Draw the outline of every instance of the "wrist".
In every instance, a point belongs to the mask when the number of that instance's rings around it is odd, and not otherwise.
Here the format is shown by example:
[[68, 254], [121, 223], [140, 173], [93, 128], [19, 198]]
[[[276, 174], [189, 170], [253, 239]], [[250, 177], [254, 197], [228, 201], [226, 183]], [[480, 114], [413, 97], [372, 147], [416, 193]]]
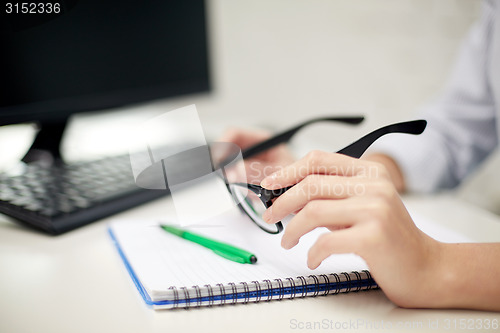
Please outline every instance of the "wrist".
[[425, 234], [423, 234], [424, 253], [423, 262], [417, 266], [418, 271], [415, 273], [417, 277], [415, 289], [418, 290], [415, 297], [412, 307], [421, 308], [446, 308], [450, 301], [450, 297], [453, 296], [448, 286], [455, 278], [445, 267], [444, 263], [446, 260], [447, 244], [439, 242]]
[[459, 291], [459, 276], [456, 270], [450, 267], [450, 251], [454, 251], [449, 244], [440, 242], [432, 239], [434, 243], [432, 253], [430, 253], [430, 264], [428, 268], [429, 275], [427, 281], [432, 287], [428, 288], [433, 292], [428, 292], [429, 298], [429, 307], [434, 308], [451, 308], [456, 303], [454, 299]]
[[475, 290], [474, 285], [467, 277], [467, 271], [472, 268], [471, 262], [467, 263], [468, 259], [473, 259], [461, 256], [463, 250], [466, 250], [467, 244], [455, 243], [445, 243], [437, 242], [437, 254], [433, 263], [433, 268], [434, 276], [430, 277], [433, 282], [433, 289], [434, 295], [431, 300], [430, 306], [434, 308], [474, 308], [473, 295], [470, 295], [471, 288]]

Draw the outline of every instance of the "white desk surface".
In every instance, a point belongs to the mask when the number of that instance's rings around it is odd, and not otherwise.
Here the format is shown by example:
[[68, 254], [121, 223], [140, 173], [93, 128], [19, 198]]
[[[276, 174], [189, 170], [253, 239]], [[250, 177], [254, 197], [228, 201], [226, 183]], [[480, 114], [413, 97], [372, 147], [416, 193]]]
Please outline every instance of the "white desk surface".
[[[460, 329], [460, 324], [495, 319], [500, 321], [500, 313], [459, 310], [416, 310], [399, 308], [389, 301], [380, 290], [320, 297], [202, 308], [155, 311], [147, 307], [139, 295], [106, 232], [106, 226], [109, 218], [57, 237], [48, 236], [11, 223], [6, 216], [0, 216], [0, 332], [121, 332], [223, 332], [340, 331], [344, 332], [383, 331], [403, 332], [472, 331], [467, 329]], [[474, 239], [485, 241], [500, 241], [500, 218], [462, 202], [448, 195], [434, 197], [405, 197], [409, 210], [465, 232]], [[168, 197], [112, 217], [113, 218], [153, 217], [168, 205]], [[307, 329], [308, 325], [317, 325], [315, 329]], [[472, 330], [490, 332], [495, 330]]]

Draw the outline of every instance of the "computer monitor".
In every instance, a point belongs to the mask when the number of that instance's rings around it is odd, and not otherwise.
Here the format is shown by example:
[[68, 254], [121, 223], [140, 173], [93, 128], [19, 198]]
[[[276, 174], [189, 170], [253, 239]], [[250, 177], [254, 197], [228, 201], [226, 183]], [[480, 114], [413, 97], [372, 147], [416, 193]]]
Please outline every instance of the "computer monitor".
[[61, 11], [58, 15], [23, 13], [21, 7], [11, 14], [3, 13], [0, 30], [0, 125], [28, 122], [36, 122], [40, 129], [31, 149], [23, 160], [27, 162], [37, 160], [48, 152], [55, 159], [61, 158], [59, 148], [64, 128], [70, 116], [74, 113], [99, 110], [191, 93], [209, 91], [210, 85], [205, 2], [201, 0], [184, 1], [180, 0], [146, 1], [142, 0], [62, 0], [47, 2], [60, 3]]

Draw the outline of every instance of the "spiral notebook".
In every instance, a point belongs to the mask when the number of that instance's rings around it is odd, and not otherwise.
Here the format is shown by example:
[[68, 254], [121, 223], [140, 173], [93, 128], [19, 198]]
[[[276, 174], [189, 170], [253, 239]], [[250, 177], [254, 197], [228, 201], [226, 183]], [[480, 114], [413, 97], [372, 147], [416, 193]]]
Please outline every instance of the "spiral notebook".
[[188, 228], [192, 231], [245, 249], [255, 254], [258, 259], [257, 264], [242, 264], [230, 261], [215, 254], [210, 250], [164, 231], [159, 227], [160, 221], [117, 221], [110, 224], [109, 233], [129, 273], [144, 301], [155, 309], [201, 306], [266, 301], [309, 296], [318, 296], [372, 289], [377, 287], [362, 259], [352, 254], [330, 256], [315, 271], [307, 268], [307, 253], [309, 248], [324, 230], [318, 229], [304, 236], [296, 247], [291, 250], [285, 250], [280, 247], [281, 235], [273, 235], [263, 232], [244, 216], [239, 215], [224, 218], [210, 224]]

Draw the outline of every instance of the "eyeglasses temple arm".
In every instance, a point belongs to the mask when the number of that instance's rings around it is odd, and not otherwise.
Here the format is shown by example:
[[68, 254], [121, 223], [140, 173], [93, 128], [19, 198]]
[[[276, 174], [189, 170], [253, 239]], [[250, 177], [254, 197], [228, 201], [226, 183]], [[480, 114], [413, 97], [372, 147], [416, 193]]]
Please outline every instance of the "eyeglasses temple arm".
[[316, 118], [303, 123], [296, 126], [295, 127], [276, 135], [266, 140], [248, 148], [242, 151], [242, 158], [249, 158], [267, 150], [275, 146], [286, 142], [301, 129], [306, 126], [316, 122], [328, 121], [332, 121], [337, 122], [348, 124], [357, 124], [361, 123], [365, 118], [361, 116], [356, 116], [352, 117], [330, 117]]
[[238, 186], [249, 189], [256, 194], [264, 203], [268, 202], [284, 193], [294, 186], [294, 185], [288, 187], [272, 190], [266, 189], [257, 184], [241, 183], [242, 182], [229, 183], [226, 179], [226, 186]]
[[420, 134], [425, 130], [427, 122], [424, 120], [417, 120], [405, 122], [392, 124], [381, 128], [374, 131], [366, 135], [342, 149], [336, 152], [342, 154], [356, 158], [360, 158], [367, 149], [372, 144], [379, 138], [384, 135], [391, 133], [403, 133], [416, 135]]
[[[376, 130], [366, 135], [337, 152], [349, 156], [356, 158], [361, 157], [368, 147], [379, 138], [384, 135], [391, 133], [401, 133], [417, 135], [422, 133], [425, 129], [427, 124], [426, 120], [417, 120], [392, 124]], [[234, 185], [247, 188], [259, 196], [262, 201], [266, 203], [279, 196], [294, 186], [294, 185], [287, 187], [273, 190], [269, 190], [255, 184], [239, 183], [230, 183], [226, 181], [226, 186]], [[306, 126], [303, 123], [302, 126]]]

